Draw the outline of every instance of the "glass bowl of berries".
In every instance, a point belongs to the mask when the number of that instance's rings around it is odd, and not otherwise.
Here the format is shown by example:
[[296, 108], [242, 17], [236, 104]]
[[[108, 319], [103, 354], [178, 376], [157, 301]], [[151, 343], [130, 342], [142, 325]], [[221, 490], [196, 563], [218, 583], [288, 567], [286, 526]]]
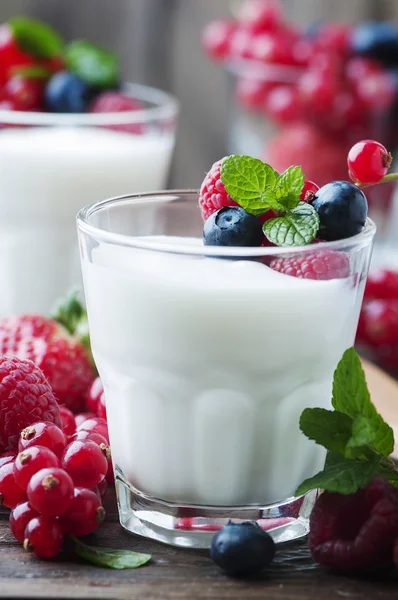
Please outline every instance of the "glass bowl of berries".
[[[96, 203], [81, 210], [77, 219], [80, 251], [93, 354], [104, 388], [121, 523], [130, 532], [182, 547], [208, 548], [214, 533], [230, 522], [255, 521], [278, 542], [295, 539], [308, 533], [309, 517], [318, 493], [315, 475], [325, 461], [325, 449], [306, 440], [300, 429], [300, 415], [306, 408], [320, 406], [320, 419], [331, 407], [333, 374], [343, 354], [351, 347], [351, 358], [376, 226], [368, 217], [367, 199], [359, 184], [333, 180], [315, 191], [305, 179], [301, 166], [294, 166], [279, 174], [272, 166], [250, 156], [232, 155], [214, 163], [198, 191], [174, 191], [119, 197]], [[354, 170], [361, 170], [356, 155], [348, 161]]]
[[[398, 31], [391, 23], [363, 23], [354, 27], [330, 22], [319, 23], [304, 29], [292, 24], [283, 11], [283, 4], [277, 0], [245, 0], [232, 18], [210, 22], [203, 32], [203, 47], [210, 59], [224, 66], [229, 75], [230, 86], [229, 133], [229, 152], [253, 155], [266, 161], [280, 172], [295, 164], [302, 165], [306, 178], [321, 186], [332, 180], [346, 178], [346, 156], [350, 147], [359, 140], [377, 139], [392, 152], [397, 144], [397, 105]], [[370, 214], [378, 226], [378, 238], [386, 234], [394, 187], [390, 185], [367, 190]]]
[[122, 82], [118, 58], [112, 53], [87, 41], [76, 40], [66, 44], [55, 30], [43, 23], [19, 16], [0, 26], [0, 179], [2, 183], [0, 198], [0, 235], [3, 281], [0, 297], [0, 315], [33, 312], [46, 314], [57, 299], [70, 288], [80, 286], [81, 279], [75, 232], [75, 215], [90, 197], [92, 202], [101, 197], [163, 188], [166, 183], [173, 150], [178, 109], [178, 102], [165, 92], [144, 86]]

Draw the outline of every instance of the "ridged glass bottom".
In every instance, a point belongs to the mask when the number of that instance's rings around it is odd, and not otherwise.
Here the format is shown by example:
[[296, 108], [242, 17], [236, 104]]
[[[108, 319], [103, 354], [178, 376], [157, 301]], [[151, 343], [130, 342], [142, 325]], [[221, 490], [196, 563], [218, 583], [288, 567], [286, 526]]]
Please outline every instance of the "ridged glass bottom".
[[129, 532], [175, 546], [188, 548], [205, 549], [209, 547], [214, 534], [230, 520], [237, 522], [249, 520], [258, 522], [261, 527], [271, 535], [276, 543], [286, 542], [305, 536], [309, 529], [309, 518], [319, 491], [312, 491], [299, 498], [290, 498], [282, 502], [266, 506], [216, 506], [181, 505], [150, 497], [137, 490], [126, 481], [120, 473], [116, 472], [116, 488], [120, 523]]

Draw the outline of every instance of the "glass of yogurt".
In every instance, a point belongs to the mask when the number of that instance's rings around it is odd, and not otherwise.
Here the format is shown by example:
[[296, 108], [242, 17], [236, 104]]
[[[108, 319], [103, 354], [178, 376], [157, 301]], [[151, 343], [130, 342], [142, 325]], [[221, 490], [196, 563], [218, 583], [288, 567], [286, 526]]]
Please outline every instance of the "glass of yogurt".
[[[84, 208], [78, 215], [79, 243], [93, 354], [104, 385], [121, 524], [131, 532], [179, 546], [201, 548], [208, 546], [214, 532], [230, 520], [257, 520], [279, 543], [299, 537], [308, 532], [308, 518], [317, 495], [315, 490], [300, 498], [293, 496], [298, 485], [323, 467], [324, 449], [307, 440], [298, 427], [300, 414], [307, 407], [331, 407], [333, 373], [346, 348], [353, 346], [376, 226], [369, 219], [361, 234], [345, 240], [293, 248], [266, 247], [244, 248], [204, 246], [197, 192], [165, 192], [113, 198]], [[320, 259], [328, 251], [341, 267], [337, 278], [326, 280], [300, 279], [272, 268], [285, 260]]]
[[79, 259], [76, 241], [75, 216], [77, 211], [89, 201], [94, 202], [104, 197], [130, 193], [137, 193], [165, 187], [173, 150], [178, 109], [178, 103], [173, 97], [159, 90], [129, 83], [122, 91], [139, 102], [140, 109], [129, 112], [107, 113], [63, 114], [0, 110], [0, 265], [2, 276], [0, 299], [0, 316], [29, 312], [48, 313], [55, 301], [72, 287], [79, 287], [81, 279]]

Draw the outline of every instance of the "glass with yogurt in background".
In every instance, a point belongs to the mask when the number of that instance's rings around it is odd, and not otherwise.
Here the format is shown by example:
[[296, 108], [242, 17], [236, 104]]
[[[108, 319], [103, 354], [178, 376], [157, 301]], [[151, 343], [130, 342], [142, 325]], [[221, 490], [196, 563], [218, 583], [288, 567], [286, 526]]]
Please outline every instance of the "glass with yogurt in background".
[[[202, 242], [203, 223], [198, 206], [198, 192], [162, 192], [107, 200], [85, 208], [78, 215], [79, 240], [93, 354], [104, 386], [121, 522], [128, 531], [183, 547], [207, 547], [214, 532], [229, 520], [257, 520], [279, 543], [305, 535], [316, 491], [296, 499], [293, 494], [301, 481], [323, 468], [324, 449], [309, 442], [299, 431], [299, 416], [307, 406], [330, 408], [333, 372], [346, 348], [353, 346], [376, 226], [369, 219], [359, 234], [346, 239], [293, 248], [270, 246], [247, 247], [207, 246]], [[297, 265], [308, 265], [317, 272], [325, 259], [329, 267], [318, 280], [294, 275]]]
[[[81, 287], [81, 274], [76, 239], [75, 218], [77, 211], [88, 202], [94, 202], [104, 197], [165, 188], [174, 146], [178, 104], [173, 97], [159, 90], [136, 84], [120, 83], [117, 60], [111, 53], [88, 42], [76, 41], [65, 45], [56, 32], [43, 23], [22, 17], [0, 26], [0, 182], [0, 239], [2, 283], [0, 297], [0, 317], [11, 314], [34, 313], [48, 314], [55, 302], [71, 288]], [[35, 35], [28, 48], [24, 47], [24, 34]], [[42, 57], [44, 50], [56, 54], [50, 57]]]

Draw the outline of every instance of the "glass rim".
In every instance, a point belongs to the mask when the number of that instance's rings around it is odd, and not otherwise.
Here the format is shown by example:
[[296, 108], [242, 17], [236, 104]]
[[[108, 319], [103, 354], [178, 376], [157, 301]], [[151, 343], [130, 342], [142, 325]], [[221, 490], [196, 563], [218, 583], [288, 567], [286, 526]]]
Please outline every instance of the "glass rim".
[[133, 97], [154, 104], [154, 106], [138, 110], [118, 112], [100, 113], [61, 113], [41, 112], [15, 111], [4, 109], [0, 109], [0, 123], [16, 125], [59, 126], [99, 126], [133, 124], [144, 123], [174, 118], [178, 115], [180, 104], [176, 97], [169, 93], [154, 87], [133, 83], [127, 83], [121, 88]]
[[273, 81], [283, 83], [291, 83], [297, 81], [298, 78], [304, 71], [303, 67], [291, 65], [287, 65], [272, 63], [266, 63], [253, 59], [245, 59], [243, 58], [226, 61], [225, 64], [226, 71], [230, 74], [241, 77], [245, 79], [261, 79], [265, 81]]
[[143, 205], [148, 206], [152, 203], [180, 201], [184, 198], [198, 199], [199, 191], [192, 189], [188, 190], [171, 190], [119, 196], [98, 201], [83, 208], [78, 212], [76, 219], [79, 231], [101, 241], [121, 246], [127, 246], [137, 249], [188, 255], [219, 257], [254, 257], [288, 255], [318, 252], [322, 250], [337, 250], [352, 246], [365, 245], [371, 242], [376, 232], [376, 224], [368, 217], [364, 229], [357, 235], [339, 240], [301, 246], [287, 247], [276, 246], [272, 247], [193, 246], [188, 243], [184, 243], [184, 237], [179, 244], [166, 243], [164, 235], [160, 241], [154, 236], [132, 236], [108, 231], [90, 224], [90, 218], [96, 213], [104, 209], [120, 204], [128, 203], [134, 206]]

